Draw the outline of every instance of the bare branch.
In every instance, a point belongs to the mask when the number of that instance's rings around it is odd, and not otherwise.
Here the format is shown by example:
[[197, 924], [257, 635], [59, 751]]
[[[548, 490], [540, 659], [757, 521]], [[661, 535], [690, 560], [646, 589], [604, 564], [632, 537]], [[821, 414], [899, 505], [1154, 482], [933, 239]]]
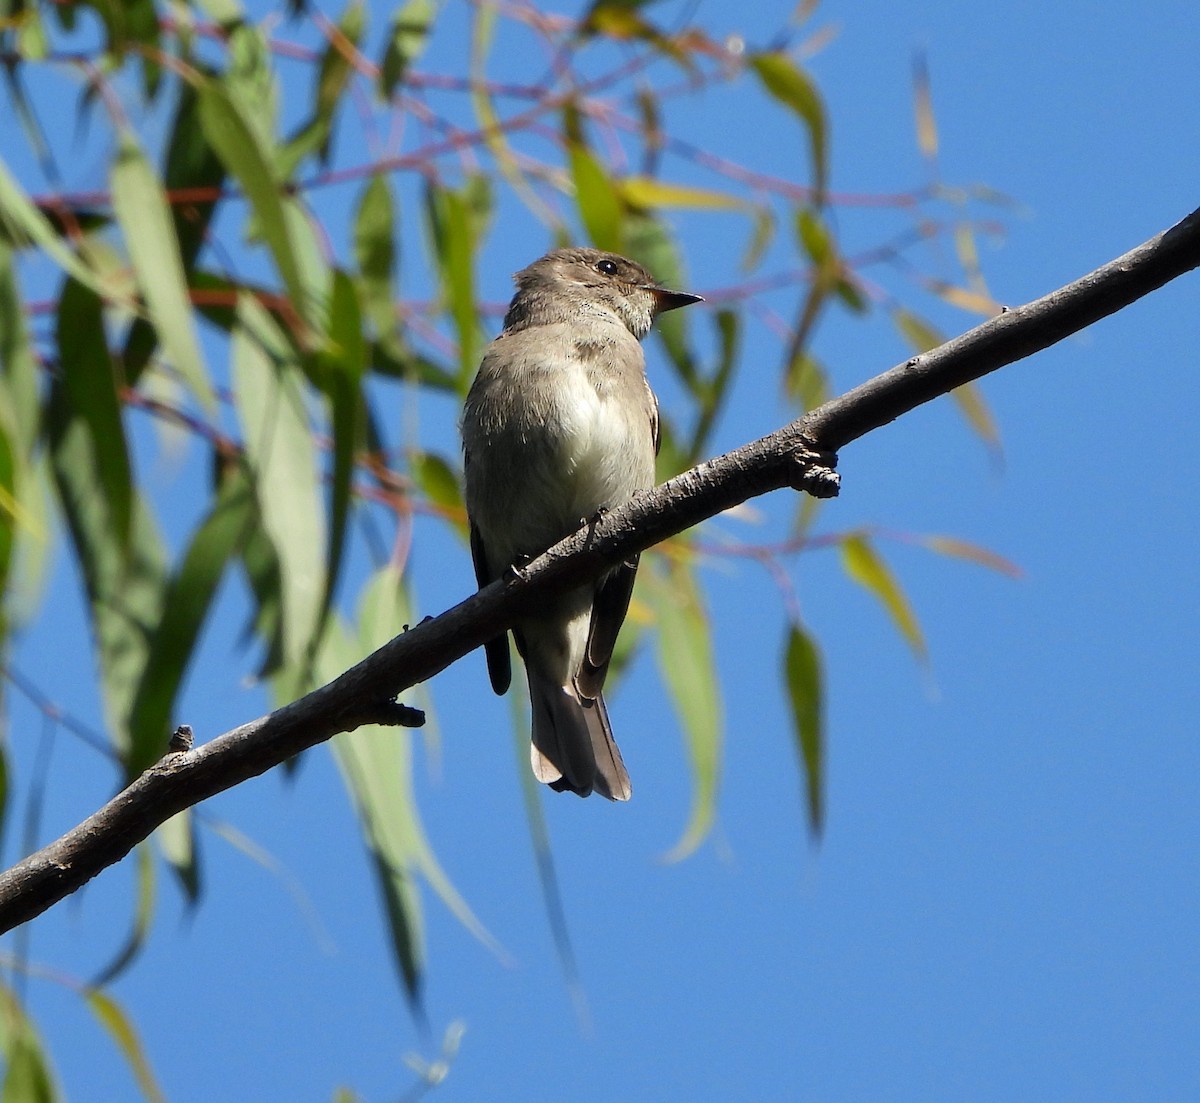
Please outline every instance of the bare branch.
[[1200, 265], [1200, 209], [1169, 230], [1123, 256], [1031, 304], [1005, 312], [935, 350], [894, 367], [774, 433], [692, 469], [602, 517], [546, 552], [511, 579], [495, 583], [441, 615], [403, 633], [329, 684], [272, 713], [218, 737], [192, 751], [169, 753], [80, 826], [0, 875], [0, 932], [33, 918], [120, 859], [172, 815], [279, 764], [295, 754], [365, 722], [416, 723], [415, 711], [394, 704], [396, 695], [428, 679], [499, 632], [545, 596], [598, 575], [605, 568], [752, 497], [790, 485], [825, 497], [837, 492], [832, 463], [836, 450], [933, 398], [1053, 344]]

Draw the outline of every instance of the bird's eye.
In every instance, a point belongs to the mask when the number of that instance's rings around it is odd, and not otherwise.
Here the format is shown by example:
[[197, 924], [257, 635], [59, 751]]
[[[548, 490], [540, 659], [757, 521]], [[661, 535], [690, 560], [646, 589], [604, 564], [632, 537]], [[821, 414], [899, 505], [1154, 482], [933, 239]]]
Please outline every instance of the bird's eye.
[[609, 276], [616, 275], [618, 270], [615, 262], [609, 259], [604, 259], [596, 263], [596, 269], [601, 273]]

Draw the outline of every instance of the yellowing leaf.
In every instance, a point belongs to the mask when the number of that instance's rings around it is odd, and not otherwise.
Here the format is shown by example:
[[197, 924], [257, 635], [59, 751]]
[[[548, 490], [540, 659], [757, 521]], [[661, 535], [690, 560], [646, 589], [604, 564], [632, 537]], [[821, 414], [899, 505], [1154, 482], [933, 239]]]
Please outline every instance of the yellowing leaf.
[[956, 538], [941, 536], [921, 536], [917, 541], [930, 550], [940, 554], [965, 560], [998, 572], [1012, 578], [1020, 578], [1023, 573], [1020, 567], [1012, 561], [979, 545]]
[[842, 556], [843, 566], [848, 576], [864, 588], [878, 600], [918, 659], [923, 662], [927, 660], [927, 647], [913, 609], [890, 569], [865, 535], [857, 534], [846, 537], [842, 543]]
[[993, 452], [998, 452], [1000, 447], [1000, 438], [997, 424], [977, 383], [969, 382], [952, 390], [950, 394], [972, 429]]
[[936, 124], [934, 118], [928, 69], [924, 55], [919, 53], [914, 60], [913, 77], [914, 108], [919, 149], [924, 157], [931, 160], [936, 157], [938, 149], [938, 138]]
[[143, 1095], [151, 1103], [165, 1103], [165, 1097], [156, 1080], [136, 1031], [121, 1006], [111, 997], [100, 989], [90, 989], [84, 992], [84, 999], [95, 1017], [108, 1032], [128, 1064]]
[[646, 176], [629, 176], [615, 182], [615, 187], [625, 202], [632, 206], [647, 209], [663, 207], [728, 210], [746, 210], [750, 205], [744, 200], [720, 191], [672, 183]]

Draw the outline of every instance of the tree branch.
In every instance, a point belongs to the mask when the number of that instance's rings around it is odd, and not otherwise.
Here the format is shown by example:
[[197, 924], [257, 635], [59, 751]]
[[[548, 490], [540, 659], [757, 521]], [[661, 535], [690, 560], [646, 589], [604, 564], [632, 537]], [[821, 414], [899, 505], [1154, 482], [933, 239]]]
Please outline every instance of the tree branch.
[[1039, 300], [1005, 312], [944, 345], [886, 371], [774, 433], [692, 469], [602, 517], [550, 549], [510, 579], [495, 583], [442, 614], [400, 635], [329, 684], [264, 717], [226, 733], [193, 750], [170, 752], [81, 825], [0, 875], [0, 933], [33, 918], [116, 862], [172, 815], [279, 764], [301, 751], [366, 722], [413, 723], [413, 712], [395, 704], [397, 694], [428, 679], [509, 626], [545, 596], [593, 578], [609, 566], [754, 496], [788, 486], [826, 497], [837, 493], [837, 478], [831, 470], [834, 454], [848, 443], [940, 395], [1053, 344], [1200, 265], [1200, 210], [1140, 247]]

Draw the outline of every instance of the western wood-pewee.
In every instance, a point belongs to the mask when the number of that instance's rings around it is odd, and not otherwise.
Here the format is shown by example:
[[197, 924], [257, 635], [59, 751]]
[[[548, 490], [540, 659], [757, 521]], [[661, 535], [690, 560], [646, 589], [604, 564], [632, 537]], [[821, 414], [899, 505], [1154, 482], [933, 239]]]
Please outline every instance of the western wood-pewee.
[[[462, 424], [467, 507], [476, 575], [481, 588], [515, 564], [537, 555], [603, 510], [619, 506], [654, 483], [658, 433], [657, 403], [646, 379], [641, 341], [658, 313], [699, 301], [699, 296], [663, 289], [641, 265], [619, 255], [583, 248], [556, 249], [519, 272], [501, 334], [488, 346], [466, 402]], [[536, 777], [556, 790], [626, 801], [631, 793], [630, 780], [613, 737], [601, 691], [614, 645], [630, 601], [637, 564], [636, 556], [587, 586], [557, 596], [514, 626], [513, 633], [526, 668], [532, 705], [532, 768]], [[503, 695], [512, 680], [506, 634], [486, 644], [487, 665], [493, 690]]]

